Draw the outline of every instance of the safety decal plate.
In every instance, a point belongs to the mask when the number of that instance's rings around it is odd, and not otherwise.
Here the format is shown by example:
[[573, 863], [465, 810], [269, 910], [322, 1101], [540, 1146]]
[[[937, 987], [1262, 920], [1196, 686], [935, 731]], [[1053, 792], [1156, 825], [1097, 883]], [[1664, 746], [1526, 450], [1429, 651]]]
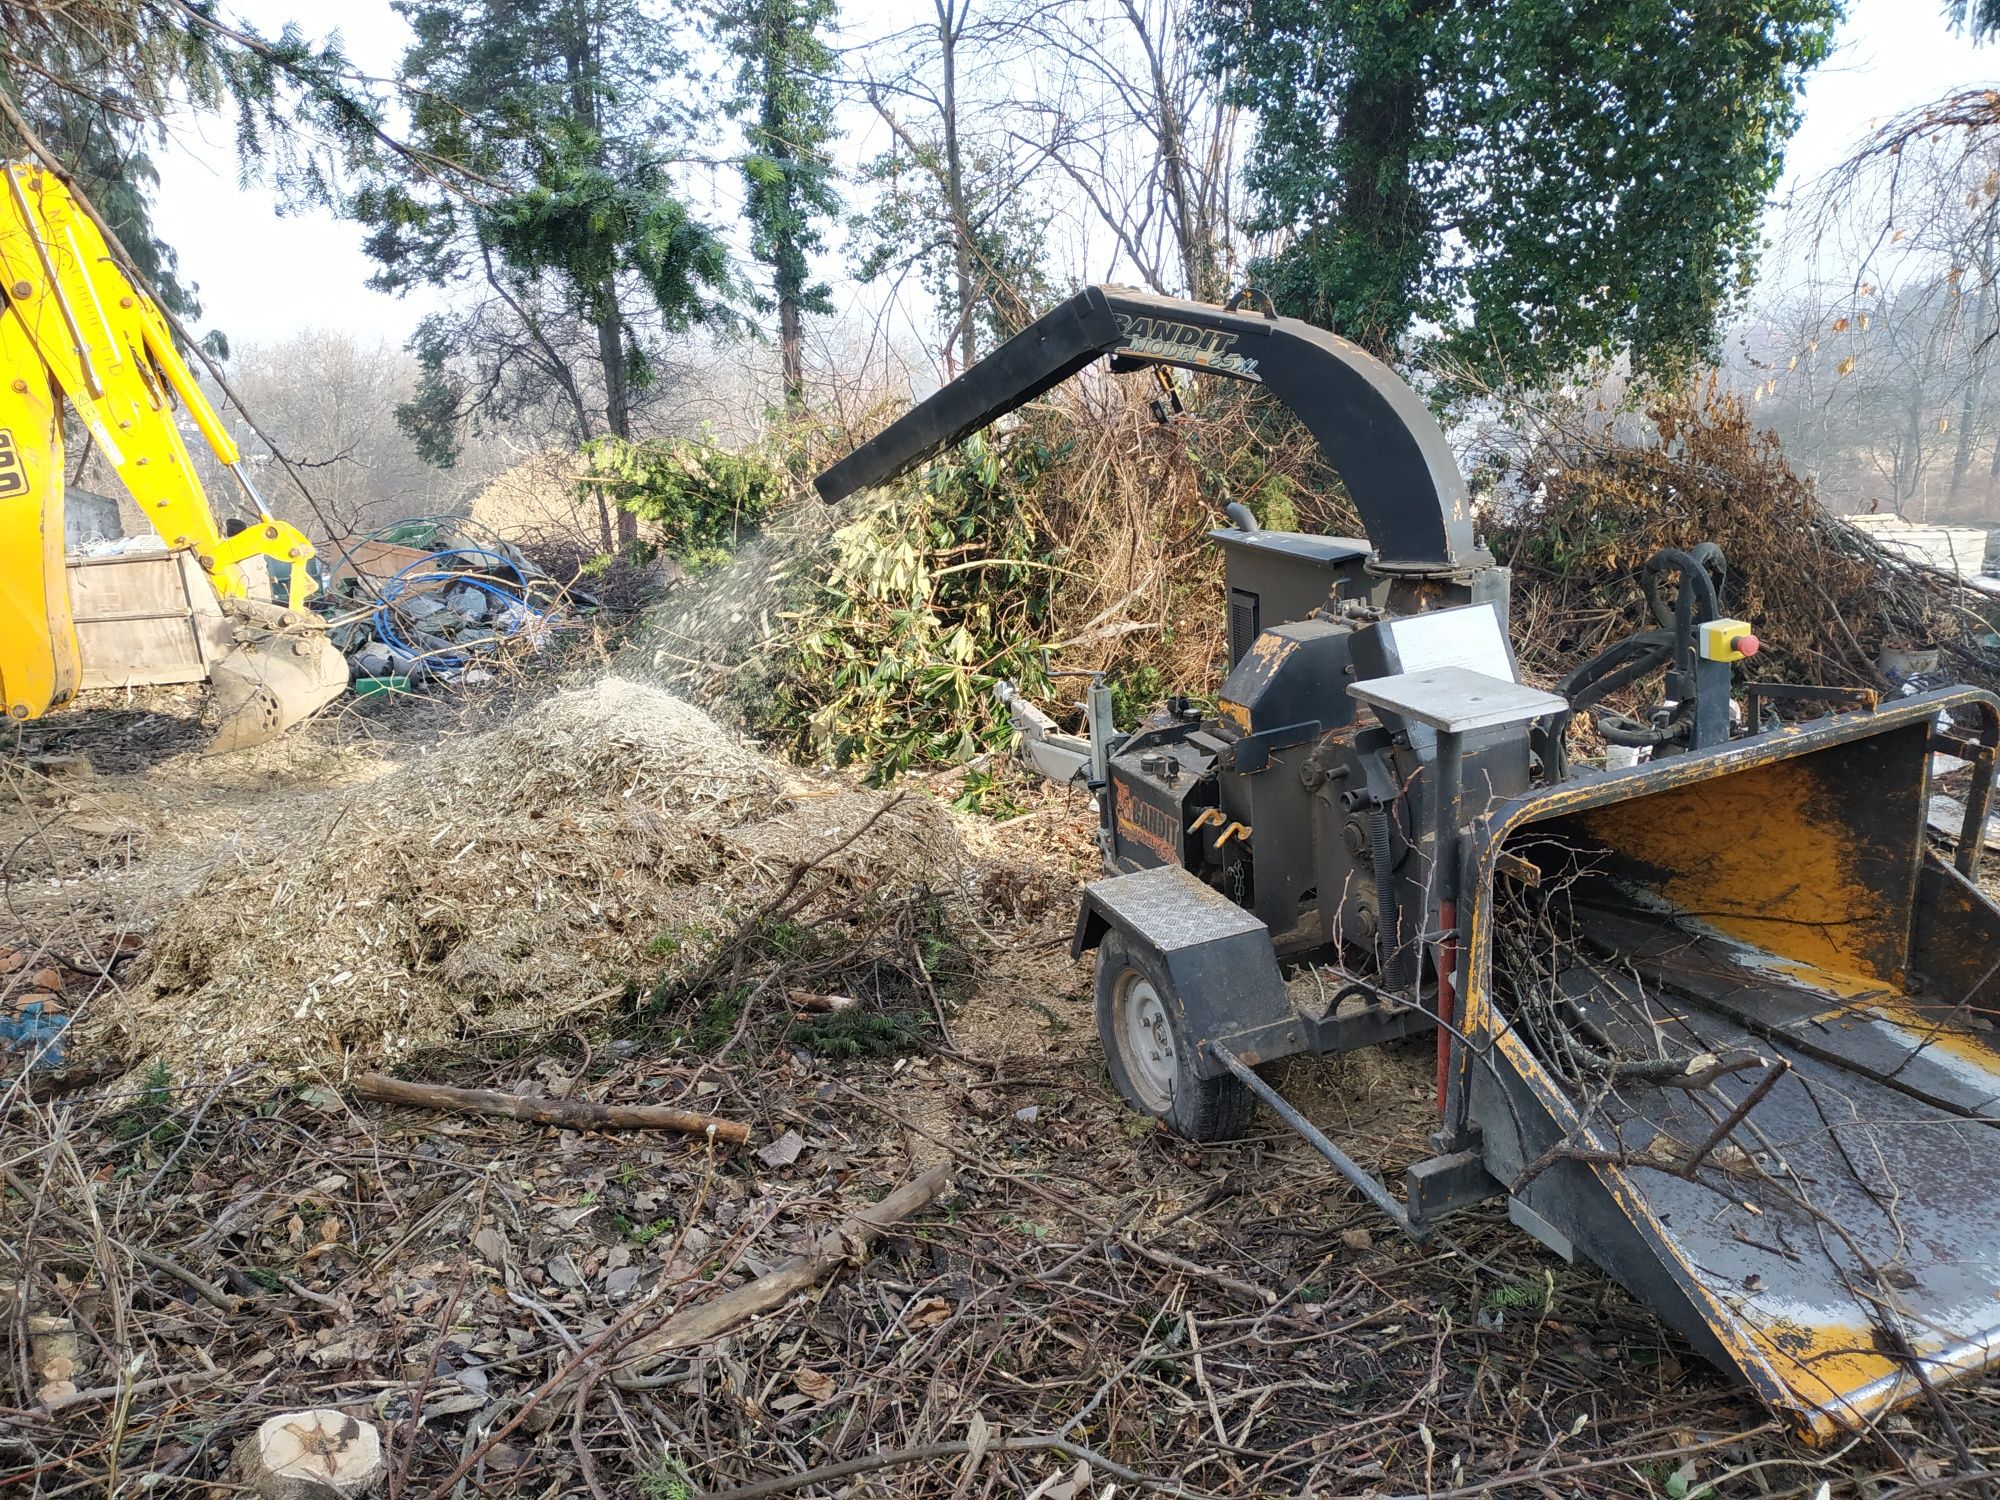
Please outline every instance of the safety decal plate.
[[0, 428], [0, 498], [8, 498], [26, 493], [29, 487], [26, 471], [12, 433], [8, 429]]

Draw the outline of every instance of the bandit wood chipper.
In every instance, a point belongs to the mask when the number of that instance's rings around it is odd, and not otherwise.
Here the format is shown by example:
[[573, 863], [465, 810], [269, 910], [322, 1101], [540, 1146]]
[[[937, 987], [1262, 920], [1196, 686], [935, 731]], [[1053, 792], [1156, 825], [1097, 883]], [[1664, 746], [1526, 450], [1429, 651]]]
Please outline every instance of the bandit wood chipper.
[[[1649, 628], [1582, 663], [1551, 693], [1519, 682], [1508, 629], [1508, 577], [1475, 536], [1467, 488], [1443, 433], [1412, 389], [1364, 351], [1244, 293], [1222, 308], [1101, 286], [1072, 297], [818, 477], [827, 501], [882, 484], [1108, 355], [1112, 371], [1177, 367], [1262, 384], [1311, 430], [1365, 523], [1367, 539], [1260, 530], [1240, 506], [1213, 536], [1226, 561], [1229, 670], [1211, 707], [1177, 695], [1128, 728], [1113, 724], [1108, 690], [1094, 682], [1078, 736], [1003, 686], [1029, 761], [1094, 796], [1106, 877], [1085, 888], [1073, 946], [1096, 954], [1096, 1016], [1112, 1082], [1130, 1103], [1196, 1141], [1239, 1134], [1260, 1100], [1395, 1224], [1421, 1240], [1446, 1213], [1489, 1199], [1560, 1256], [1592, 1260], [1811, 1438], [1826, 1438], [2000, 1358], [2000, 917], [1972, 879], [2000, 746], [2000, 700], [1966, 687], [1896, 699], [1731, 678], [1758, 650], [1750, 624], [1726, 616], [1727, 564], [1711, 545], [1660, 553], [1641, 571]], [[1392, 1189], [1290, 1106], [1258, 1069], [1295, 1053], [1335, 1053], [1431, 1031], [1437, 1036], [1438, 1121], [1430, 1152]], [[1965, 828], [1950, 859], [1931, 847], [1925, 812], [1939, 754], [1971, 764]], [[1568, 766], [1564, 728], [1581, 712], [1643, 759], [1620, 770]], [[1660, 677], [1650, 712], [1613, 713], [1604, 700], [1630, 701]]]

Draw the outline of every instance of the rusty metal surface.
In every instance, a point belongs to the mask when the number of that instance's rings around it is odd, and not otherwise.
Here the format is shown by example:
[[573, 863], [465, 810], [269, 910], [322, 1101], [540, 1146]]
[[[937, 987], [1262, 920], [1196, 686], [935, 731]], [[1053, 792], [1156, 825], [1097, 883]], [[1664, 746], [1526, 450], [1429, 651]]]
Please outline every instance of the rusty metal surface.
[[[1852, 1429], [1918, 1392], [1912, 1361], [1940, 1384], [2000, 1360], [2000, 1132], [1984, 1120], [2000, 1087], [2000, 1060], [1986, 1027], [2000, 961], [2000, 911], [1925, 850], [1929, 728], [1942, 710], [1995, 734], [2000, 699], [1960, 688], [1776, 731], [1628, 771], [1594, 774], [1499, 803], [1474, 825], [1468, 851], [1464, 1009], [1469, 1083], [1488, 1167], [1531, 1209], [1811, 1437]], [[1606, 950], [1640, 957], [1650, 998], [1608, 962], [1573, 978], [1570, 989], [1614, 1055], [1741, 1053], [1750, 1061], [1699, 1091], [1561, 1074], [1493, 996], [1494, 876], [1504, 853], [1538, 861], [1532, 842], [1556, 835], [1568, 850], [1595, 841], [1594, 879], [1623, 884], [1626, 917], [1646, 916], [1651, 934], [1605, 926]], [[1695, 1168], [1687, 1160], [1747, 1101], [1748, 1113]], [[1677, 937], [1660, 933], [1663, 914], [1683, 925]]]
[[1737, 1128], [1687, 1178], [1679, 1174], [1728, 1109], [1762, 1078], [1751, 1070], [1716, 1082], [1709, 1094], [1644, 1083], [1619, 1083], [1597, 1101], [1597, 1120], [1583, 1133], [1589, 1147], [1618, 1157], [1667, 1240], [1667, 1251], [1718, 1303], [1732, 1326], [1717, 1330], [1723, 1342], [1781, 1385], [1780, 1403], [1807, 1417], [1849, 1427], [1919, 1389], [1903, 1351], [1915, 1354], [1935, 1381], [1986, 1365], [2000, 1352], [2000, 1132], [1767, 1035], [1761, 1036], [1691, 1000], [1675, 1006], [1625, 980], [1595, 970], [1566, 976], [1580, 1008], [1622, 1050], [1650, 1056], [1663, 1046], [1694, 1053], [1764, 1052], [1790, 1065]]

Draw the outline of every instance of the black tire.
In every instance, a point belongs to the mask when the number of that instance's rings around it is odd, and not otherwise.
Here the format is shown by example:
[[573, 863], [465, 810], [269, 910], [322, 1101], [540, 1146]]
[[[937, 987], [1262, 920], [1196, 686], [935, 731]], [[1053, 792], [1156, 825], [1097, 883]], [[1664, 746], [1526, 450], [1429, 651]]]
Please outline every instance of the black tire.
[[[1113, 930], [1105, 935], [1097, 952], [1095, 980], [1095, 1018], [1111, 1078], [1120, 1095], [1133, 1107], [1163, 1121], [1175, 1134], [1194, 1142], [1214, 1142], [1239, 1138], [1248, 1131], [1254, 1102], [1252, 1093], [1234, 1075], [1202, 1080], [1193, 1069], [1195, 1051], [1187, 1033], [1181, 1001], [1166, 970], [1154, 954]], [[1127, 1019], [1134, 1005], [1151, 1011], [1155, 1027], [1164, 1025], [1171, 1058], [1164, 1047], [1144, 1060], [1128, 1055], [1133, 1028]]]

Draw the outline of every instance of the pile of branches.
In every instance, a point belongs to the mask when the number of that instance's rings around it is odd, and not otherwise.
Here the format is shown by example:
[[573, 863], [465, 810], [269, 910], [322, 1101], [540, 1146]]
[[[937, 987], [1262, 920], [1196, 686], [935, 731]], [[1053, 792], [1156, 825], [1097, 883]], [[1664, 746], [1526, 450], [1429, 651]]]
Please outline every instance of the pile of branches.
[[1991, 627], [1972, 607], [1959, 581], [1894, 552], [1823, 510], [1809, 481], [1792, 470], [1773, 434], [1757, 429], [1741, 398], [1712, 383], [1698, 390], [1654, 397], [1637, 417], [1620, 420], [1548, 403], [1510, 402], [1505, 426], [1519, 436], [1485, 458], [1482, 468], [1494, 494], [1493, 550], [1513, 568], [1514, 633], [1526, 672], [1552, 681], [1575, 662], [1647, 624], [1636, 575], [1656, 550], [1719, 543], [1731, 566], [1724, 611], [1752, 622], [1765, 646], [1764, 675], [1821, 686], [1885, 687], [1876, 659], [1883, 646], [1939, 646], [1949, 655], [1952, 676], [1991, 684], [2000, 667], [1978, 641]]
[[[1204, 538], [1240, 500], [1269, 527], [1353, 534], [1357, 520], [1308, 433], [1281, 407], [1227, 383], [1185, 391], [1186, 413], [1162, 426], [1139, 393], [1111, 381], [1077, 383], [1024, 410], [1006, 430], [985, 434], [829, 519], [816, 500], [802, 496], [728, 567], [684, 590], [651, 620], [642, 646], [672, 688], [708, 705], [729, 698], [757, 730], [808, 761], [866, 765], [879, 780], [931, 763], [962, 761], [1004, 748], [1012, 731], [991, 690], [1004, 677], [1053, 709], [1051, 673], [1106, 673], [1126, 723], [1170, 688], [1200, 693], [1219, 684], [1224, 656], [1219, 554]], [[879, 411], [828, 451], [846, 451], [892, 414]]]

